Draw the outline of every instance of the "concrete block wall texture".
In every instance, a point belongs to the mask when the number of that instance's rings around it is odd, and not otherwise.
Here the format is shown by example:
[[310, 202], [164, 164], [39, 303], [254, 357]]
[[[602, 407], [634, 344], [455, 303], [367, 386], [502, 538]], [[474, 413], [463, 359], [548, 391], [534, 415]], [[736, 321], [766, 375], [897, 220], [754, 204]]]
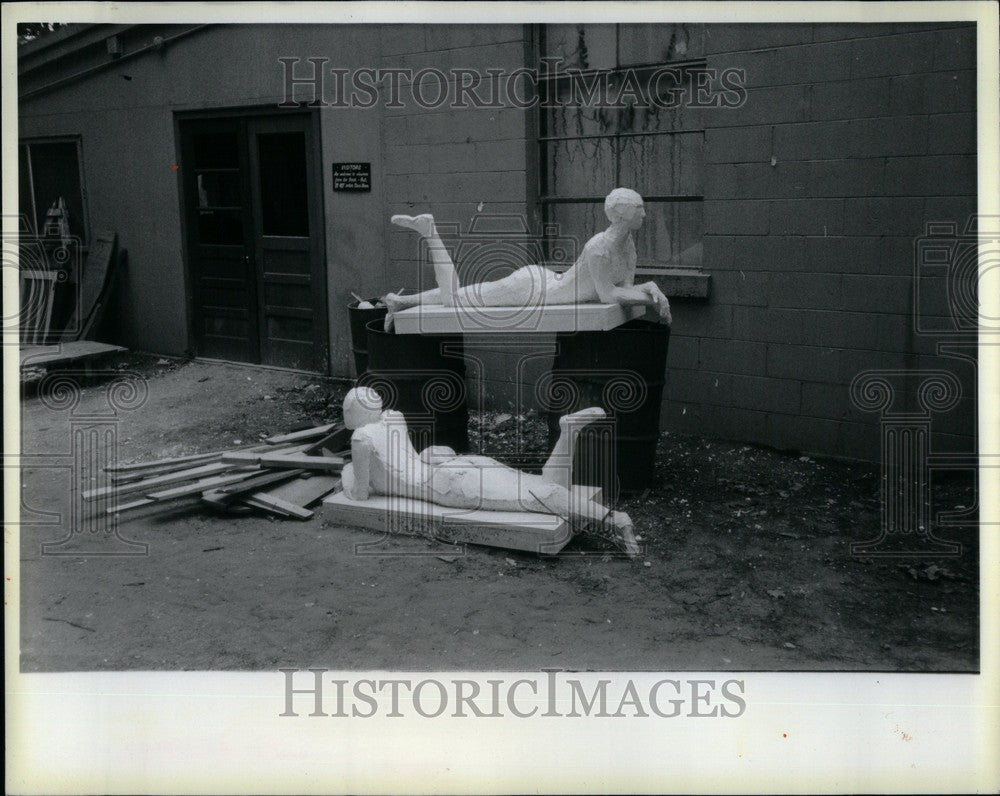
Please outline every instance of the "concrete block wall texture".
[[[348, 69], [371, 66], [372, 54], [379, 51], [381, 26], [263, 25], [208, 26], [163, 48], [20, 102], [19, 135], [23, 138], [64, 135], [80, 137], [90, 228], [115, 230], [129, 253], [129, 267], [120, 286], [117, 342], [130, 348], [180, 356], [188, 349], [178, 176], [170, 167], [178, 162], [174, 131], [174, 112], [202, 109], [252, 108], [275, 109], [284, 98], [282, 57], [325, 58]], [[369, 194], [334, 194], [327, 163], [355, 160], [372, 162], [374, 186], [382, 186], [380, 141], [377, 134], [379, 109], [347, 113], [338, 108], [321, 109], [321, 145], [324, 168], [323, 197], [327, 254], [331, 369], [337, 375], [350, 375], [351, 348], [346, 308], [351, 291], [373, 293], [385, 290], [385, 232], [371, 222], [382, 215], [385, 195], [378, 187]]]
[[[938, 340], [914, 334], [912, 291], [915, 242], [929, 221], [955, 221], [961, 229], [976, 207], [975, 28], [969, 24], [709, 25], [704, 34], [708, 68], [742, 68], [746, 72], [747, 102], [735, 109], [683, 109], [689, 123], [704, 131], [704, 262], [713, 282], [709, 301], [675, 301], [663, 417], [667, 429], [839, 456], [878, 459], [878, 417], [853, 409], [847, 389], [857, 372], [882, 368], [948, 370], [959, 376], [964, 394], [958, 408], [934, 418], [938, 450], [969, 450], [973, 448], [975, 362], [936, 354]], [[112, 68], [21, 103], [21, 136], [80, 135], [91, 226], [115, 228], [131, 256], [121, 313], [122, 344], [177, 355], [188, 345], [183, 317], [184, 295], [173, 125], [174, 110], [276, 105], [283, 97], [279, 57], [324, 57], [342, 67], [516, 69], [530, 63], [529, 29], [522, 25], [240, 26], [209, 27], [130, 64], [131, 82]], [[374, 188], [370, 194], [335, 193], [324, 178], [331, 363], [333, 375], [353, 376], [346, 311], [350, 291], [372, 295], [399, 288], [433, 288], [432, 274], [420, 262], [416, 235], [390, 226], [391, 213], [431, 212], [467, 232], [473, 219], [494, 215], [529, 219], [537, 180], [531, 115], [518, 108], [417, 108], [404, 85], [401, 108], [320, 110], [324, 177], [332, 161], [370, 161]], [[496, 408], [534, 403], [531, 389], [514, 396], [510, 375], [522, 364], [533, 377], [545, 370], [546, 359], [512, 339], [504, 350], [471, 347], [484, 366], [473, 388]], [[948, 314], [944, 279], [922, 292], [921, 311]], [[913, 407], [916, 384], [904, 378], [900, 403]]]
[[[938, 340], [915, 334], [912, 301], [914, 243], [928, 221], [953, 219], [961, 225], [976, 206], [974, 28], [956, 25], [714, 25], [706, 29], [707, 67], [746, 69], [747, 103], [735, 110], [685, 111], [705, 129], [705, 267], [713, 276], [709, 302], [676, 301], [663, 416], [665, 428], [835, 456], [878, 459], [878, 417], [853, 408], [848, 389], [854, 376], [868, 369], [944, 369], [960, 375], [964, 397], [957, 408], [934, 419], [938, 450], [974, 450], [974, 369], [967, 360], [935, 356]], [[387, 127], [385, 160], [400, 176], [391, 178], [394, 213], [427, 207], [441, 218], [470, 221], [483, 197], [501, 195], [500, 212], [525, 213], [516, 197], [532, 138], [522, 119], [500, 119], [496, 111], [464, 111], [453, 129], [446, 115], [421, 113], [394, 132]], [[398, 58], [384, 56], [382, 64], [457, 65], [514, 67], [525, 32], [513, 26], [490, 38], [488, 31], [453, 29], [440, 39], [442, 50], [408, 30]], [[510, 377], [521, 364], [531, 377], [544, 371], [548, 360], [513, 346], [506, 353], [479, 350], [473, 397], [497, 408], [528, 406], [537, 398], [529, 388], [514, 393]], [[414, 267], [411, 241], [390, 232], [390, 272], [406, 283], [406, 270]], [[915, 408], [915, 384], [904, 378], [897, 406]], [[424, 186], [452, 189], [464, 202], [443, 202]], [[462, 46], [471, 35], [477, 36], [473, 51]], [[426, 270], [422, 286], [434, 286]], [[476, 132], [463, 141], [458, 131]]]
[[[935, 356], [937, 340], [915, 334], [912, 301], [914, 243], [928, 221], [953, 219], [962, 225], [976, 203], [974, 29], [966, 25], [718, 25], [706, 27], [707, 67], [746, 69], [747, 102], [737, 110], [700, 112], [705, 136], [705, 267], [713, 276], [709, 302], [676, 301], [663, 418], [665, 428], [838, 456], [877, 459], [879, 441], [877, 417], [853, 408], [848, 389], [854, 376], [868, 369], [938, 368], [959, 374], [965, 398], [956, 409], [935, 418], [935, 444], [939, 450], [973, 450], [975, 372], [968, 361]], [[499, 212], [520, 213], [518, 172], [527, 169], [531, 133], [520, 119], [495, 111], [463, 111], [453, 128], [447, 114], [417, 114], [386, 129], [386, 162], [400, 177], [390, 177], [395, 213], [426, 207], [443, 219], [469, 221], [483, 198], [503, 198]], [[383, 64], [517, 66], [525, 32], [514, 26], [494, 36], [479, 28], [451, 30], [439, 37], [441, 49], [412, 31], [400, 32], [399, 57], [383, 56]], [[514, 347], [502, 354], [483, 348], [472, 396], [498, 408], [531, 405], [536, 397], [527, 387], [514, 394], [510, 376], [522, 363], [530, 377], [543, 372], [548, 360]], [[406, 270], [414, 267], [411, 241], [390, 233], [390, 272], [406, 284]], [[898, 406], [915, 407], [914, 384], [903, 379]], [[450, 189], [463, 201], [443, 202], [425, 187]], [[477, 36], [473, 50], [463, 46], [469, 36]], [[427, 270], [420, 286], [434, 286]]]
[[[415, 102], [406, 81], [400, 96], [405, 107], [386, 109], [382, 135], [387, 205], [380, 222], [388, 241], [388, 289], [426, 290], [436, 287], [431, 267], [421, 257], [419, 242], [415, 234], [390, 225], [389, 214], [433, 212], [456, 261], [462, 282], [478, 281], [476, 265], [485, 265], [477, 253], [487, 251], [509, 236], [524, 242], [517, 229], [533, 229], [529, 218], [530, 150], [535, 146], [527, 112], [517, 108], [451, 108], [447, 102], [436, 108], [424, 108]], [[525, 25], [403, 25], [384, 28], [380, 67], [418, 70], [430, 67], [446, 72], [457, 67], [475, 70], [500, 69], [508, 74], [530, 62], [529, 31]], [[500, 340], [493, 338], [465, 341], [471, 406], [516, 410], [536, 406], [533, 385], [549, 366], [551, 357], [509, 335]], [[435, 98], [437, 81], [427, 78], [425, 97]], [[455, 96], [455, 80], [449, 80], [449, 91]], [[540, 350], [550, 352], [554, 341]]]
[[[871, 369], [942, 369], [960, 377], [963, 398], [955, 409], [933, 417], [934, 445], [937, 450], [975, 450], [975, 363], [936, 354], [938, 339], [915, 334], [913, 312], [914, 245], [929, 221], [955, 221], [961, 230], [976, 207], [975, 102], [975, 28], [968, 25], [819, 25], [707, 27], [707, 66], [745, 68], [748, 102], [725, 118], [706, 114], [705, 266], [714, 279], [709, 307], [693, 303], [675, 308], [664, 417], [667, 428], [831, 455], [874, 460], [879, 456], [878, 416], [853, 408], [848, 389], [855, 374]], [[944, 278], [922, 283], [942, 315], [949, 313]], [[898, 407], [916, 408], [913, 380], [901, 380]]]

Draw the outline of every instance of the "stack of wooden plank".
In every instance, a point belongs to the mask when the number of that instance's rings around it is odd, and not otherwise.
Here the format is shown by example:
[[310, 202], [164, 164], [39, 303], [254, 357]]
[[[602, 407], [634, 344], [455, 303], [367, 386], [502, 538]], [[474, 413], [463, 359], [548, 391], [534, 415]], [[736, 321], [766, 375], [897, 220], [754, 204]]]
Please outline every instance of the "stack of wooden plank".
[[146, 507], [171, 506], [181, 499], [197, 499], [205, 506], [232, 513], [248, 513], [254, 509], [283, 518], [310, 519], [314, 513], [309, 507], [340, 487], [340, 471], [350, 458], [350, 431], [340, 424], [330, 424], [269, 437], [262, 444], [240, 449], [231, 449], [140, 463], [113, 465], [105, 468], [112, 484], [82, 492], [83, 500], [110, 515], [119, 515]]
[[[23, 268], [20, 273], [21, 308], [20, 323], [20, 368], [23, 377], [28, 378], [38, 370], [81, 365], [86, 371], [99, 360], [116, 353], [126, 351], [124, 347], [93, 341], [111, 302], [116, 281], [127, 265], [127, 251], [118, 246], [116, 233], [112, 231], [97, 231], [93, 234], [82, 273], [70, 275], [76, 288], [57, 286], [65, 280], [61, 271]], [[71, 314], [62, 331], [51, 330], [57, 290], [63, 290], [75, 298]]]

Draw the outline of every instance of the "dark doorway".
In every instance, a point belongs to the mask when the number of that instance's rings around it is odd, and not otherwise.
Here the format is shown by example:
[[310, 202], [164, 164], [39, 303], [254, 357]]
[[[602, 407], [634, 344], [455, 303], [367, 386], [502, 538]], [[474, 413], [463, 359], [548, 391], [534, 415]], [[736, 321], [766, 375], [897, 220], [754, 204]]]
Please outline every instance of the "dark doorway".
[[325, 372], [327, 368], [326, 297], [319, 187], [316, 171], [315, 134], [310, 114], [295, 114], [184, 118], [179, 119], [183, 202], [185, 210], [189, 293], [193, 346], [198, 356]]

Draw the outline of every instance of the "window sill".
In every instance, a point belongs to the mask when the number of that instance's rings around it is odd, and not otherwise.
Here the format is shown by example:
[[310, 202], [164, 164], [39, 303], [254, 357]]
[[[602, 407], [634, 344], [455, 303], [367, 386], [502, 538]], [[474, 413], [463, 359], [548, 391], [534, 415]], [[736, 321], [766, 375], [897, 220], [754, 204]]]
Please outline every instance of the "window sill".
[[636, 282], [649, 281], [654, 281], [668, 298], [686, 298], [707, 299], [710, 291], [710, 274], [697, 268], [641, 268], [636, 269]]

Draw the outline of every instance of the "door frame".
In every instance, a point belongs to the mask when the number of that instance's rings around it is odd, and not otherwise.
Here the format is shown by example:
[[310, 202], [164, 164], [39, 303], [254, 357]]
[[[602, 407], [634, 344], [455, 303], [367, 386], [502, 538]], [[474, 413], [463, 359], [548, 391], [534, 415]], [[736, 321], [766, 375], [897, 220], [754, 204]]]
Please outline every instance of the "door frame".
[[[173, 125], [176, 165], [183, 166], [181, 131], [182, 124], [189, 121], [239, 120], [244, 127], [250, 118], [286, 117], [292, 114], [306, 118], [310, 141], [307, 145], [307, 156], [312, 162], [308, 171], [308, 188], [314, 200], [310, 204], [310, 258], [312, 263], [311, 278], [314, 289], [313, 313], [314, 321], [315, 370], [311, 371], [323, 375], [330, 375], [329, 326], [329, 310], [326, 255], [325, 197], [324, 193], [321, 128], [319, 111], [314, 108], [276, 109], [274, 104], [233, 108], [202, 108], [191, 110], [174, 110]], [[194, 283], [190, 253], [190, 221], [193, 210], [186, 195], [182, 168], [176, 168], [176, 188], [178, 193], [185, 304], [187, 351], [197, 358], [195, 316]], [[259, 312], [260, 301], [258, 295], [262, 286], [257, 284], [256, 275], [253, 290], [256, 306], [250, 309], [255, 313]], [[240, 152], [240, 159], [249, 162], [249, 152]], [[259, 367], [275, 367], [258, 363], [239, 363]], [[252, 177], [246, 169], [247, 179]], [[249, 217], [254, 217], [251, 209]]]

